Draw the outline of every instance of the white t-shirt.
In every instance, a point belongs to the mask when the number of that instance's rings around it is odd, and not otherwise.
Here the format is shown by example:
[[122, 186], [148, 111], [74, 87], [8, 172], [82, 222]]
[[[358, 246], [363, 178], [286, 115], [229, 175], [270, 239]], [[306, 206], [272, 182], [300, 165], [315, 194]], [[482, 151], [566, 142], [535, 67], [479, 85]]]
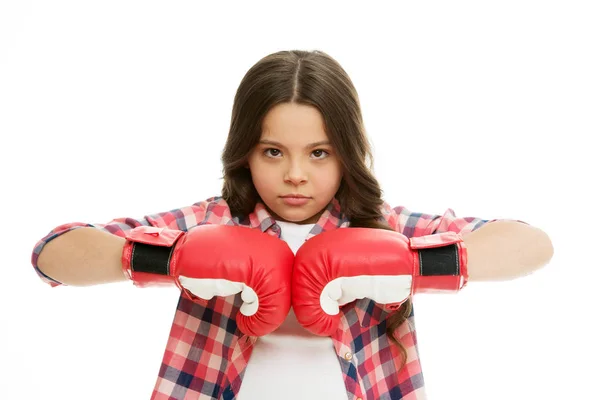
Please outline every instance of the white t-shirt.
[[[303, 328], [298, 322], [292, 309], [283, 324], [272, 333], [258, 338], [255, 344], [243, 377], [240, 391], [237, 397], [239, 400], [308, 399], [349, 400], [340, 364], [331, 338], [314, 335]], [[315, 224], [302, 225], [280, 221], [276, 221], [282, 230], [281, 237], [289, 246], [295, 254]]]

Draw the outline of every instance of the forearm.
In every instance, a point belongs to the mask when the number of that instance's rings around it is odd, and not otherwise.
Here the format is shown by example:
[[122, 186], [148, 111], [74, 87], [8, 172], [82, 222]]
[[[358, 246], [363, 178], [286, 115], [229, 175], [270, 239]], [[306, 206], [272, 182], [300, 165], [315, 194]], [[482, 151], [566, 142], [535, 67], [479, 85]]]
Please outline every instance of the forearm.
[[69, 286], [86, 286], [127, 280], [122, 270], [121, 259], [122, 252], [126, 239], [117, 236], [92, 227], [85, 227], [70, 231], [58, 237], [47, 243], [41, 252], [37, 264], [39, 269], [45, 274]]
[[496, 221], [485, 225], [475, 231], [463, 236], [467, 251], [467, 265], [469, 281], [495, 281], [515, 279], [532, 273], [547, 264], [553, 256], [553, 247], [550, 239], [547, 234], [538, 228], [515, 221]]

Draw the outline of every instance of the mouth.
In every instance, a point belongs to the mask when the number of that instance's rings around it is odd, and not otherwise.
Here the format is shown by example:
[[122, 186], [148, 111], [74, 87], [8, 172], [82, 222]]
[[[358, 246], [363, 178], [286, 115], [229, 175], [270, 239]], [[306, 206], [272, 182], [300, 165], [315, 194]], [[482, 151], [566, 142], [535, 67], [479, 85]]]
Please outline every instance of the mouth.
[[283, 198], [296, 199], [309, 199], [310, 197], [302, 195], [296, 194], [290, 194], [292, 195], [279, 196]]
[[286, 205], [294, 207], [300, 207], [305, 205], [309, 203], [310, 198], [302, 195], [298, 195], [294, 194], [295, 195], [291, 195], [281, 196], [282, 200]]

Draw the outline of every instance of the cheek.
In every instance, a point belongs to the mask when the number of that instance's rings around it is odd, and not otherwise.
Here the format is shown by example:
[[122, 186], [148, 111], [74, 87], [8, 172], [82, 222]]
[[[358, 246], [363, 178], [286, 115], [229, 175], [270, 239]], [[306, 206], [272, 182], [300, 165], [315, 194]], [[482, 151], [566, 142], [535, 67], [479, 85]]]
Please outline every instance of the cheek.
[[250, 170], [252, 177], [253, 182], [257, 190], [260, 191], [271, 190], [269, 189], [273, 186], [273, 182], [275, 182], [276, 176], [275, 172], [273, 168], [269, 168], [260, 163], [250, 164]]
[[333, 165], [325, 170], [318, 171], [320, 172], [316, 175], [321, 189], [325, 191], [332, 188], [336, 188], [339, 186], [342, 176], [342, 172], [340, 167]]

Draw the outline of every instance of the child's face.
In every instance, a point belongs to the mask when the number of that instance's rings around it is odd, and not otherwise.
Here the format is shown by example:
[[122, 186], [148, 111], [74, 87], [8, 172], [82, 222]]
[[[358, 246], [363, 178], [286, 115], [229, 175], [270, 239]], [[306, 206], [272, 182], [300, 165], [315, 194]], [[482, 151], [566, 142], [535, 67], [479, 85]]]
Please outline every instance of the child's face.
[[[253, 150], [249, 159], [249, 166], [254, 184], [259, 194], [276, 219], [299, 223], [315, 223], [323, 210], [330, 202], [340, 186], [342, 175], [341, 165], [326, 135], [322, 115], [315, 107], [289, 103], [284, 103], [273, 107], [266, 116], [263, 122], [263, 128], [259, 144]], [[305, 200], [290, 200], [283, 197], [291, 194], [299, 194], [309, 198]], [[315, 146], [311, 144], [321, 142]]]

